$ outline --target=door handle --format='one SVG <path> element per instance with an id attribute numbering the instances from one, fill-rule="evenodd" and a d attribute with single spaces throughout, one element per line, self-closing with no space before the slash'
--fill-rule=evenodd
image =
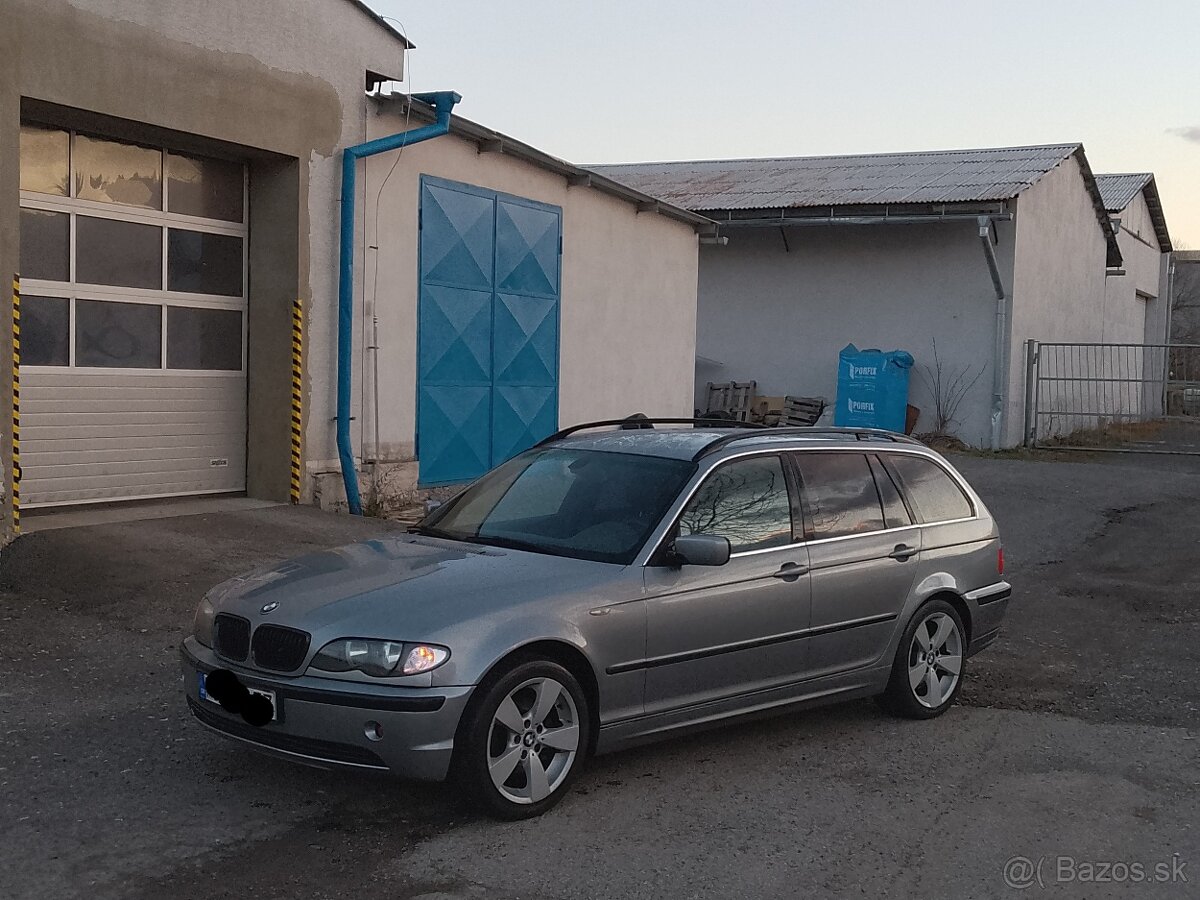
<path id="1" fill-rule="evenodd" d="M 783 563 L 777 572 L 773 573 L 773 577 L 785 580 L 794 580 L 809 572 L 809 566 L 793 562 Z"/>
<path id="2" fill-rule="evenodd" d="M 910 547 L 904 544 L 898 544 L 888 556 L 899 561 L 906 561 L 913 556 L 917 554 L 918 550 L 916 548 Z"/>

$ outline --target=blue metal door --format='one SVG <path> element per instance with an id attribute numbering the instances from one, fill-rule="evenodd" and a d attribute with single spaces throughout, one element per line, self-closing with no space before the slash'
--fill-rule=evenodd
<path id="1" fill-rule="evenodd" d="M 420 483 L 430 485 L 470 480 L 554 431 L 557 426 L 558 348 L 561 234 L 561 209 L 457 183 L 427 177 L 422 179 L 418 337 L 418 450 Z"/>

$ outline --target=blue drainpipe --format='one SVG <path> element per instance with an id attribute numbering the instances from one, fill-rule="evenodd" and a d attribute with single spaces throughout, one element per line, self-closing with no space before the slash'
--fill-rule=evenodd
<path id="1" fill-rule="evenodd" d="M 351 515 L 362 515 L 362 506 L 350 435 L 352 371 L 353 296 L 353 271 L 356 168 L 359 159 L 396 149 L 444 135 L 449 131 L 452 108 L 462 97 L 455 91 L 414 94 L 412 98 L 435 107 L 436 123 L 346 148 L 343 152 L 342 169 L 338 317 L 336 431 L 336 438 L 345 490 Z"/>

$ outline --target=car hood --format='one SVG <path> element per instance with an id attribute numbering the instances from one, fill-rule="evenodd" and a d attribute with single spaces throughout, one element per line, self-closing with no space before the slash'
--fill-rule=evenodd
<path id="1" fill-rule="evenodd" d="M 612 578 L 623 566 L 409 535 L 395 537 L 369 540 L 336 549 L 314 553 L 253 571 L 220 584 L 208 594 L 218 611 L 247 617 L 254 625 L 270 622 L 316 632 L 332 629 L 349 636 L 391 636 L 407 640 L 430 640 L 447 627 L 540 600 L 583 592 Z"/>

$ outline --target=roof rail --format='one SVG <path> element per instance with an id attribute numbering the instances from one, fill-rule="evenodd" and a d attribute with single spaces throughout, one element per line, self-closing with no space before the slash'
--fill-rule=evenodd
<path id="1" fill-rule="evenodd" d="M 739 440 L 754 437 L 768 437 L 792 435 L 831 435 L 852 436 L 859 441 L 888 441 L 898 443 L 921 445 L 920 441 L 906 435 L 877 428 L 832 427 L 820 426 L 796 426 L 794 427 L 771 427 L 764 429 L 767 433 L 742 434 L 734 433 L 717 437 L 694 455 L 694 462 L 723 448 Z"/>
<path id="2" fill-rule="evenodd" d="M 535 447 L 548 444 L 582 430 L 593 428 L 611 426 L 622 426 L 631 430 L 650 428 L 658 424 L 691 424 L 695 426 L 741 429 L 749 429 L 757 431 L 769 430 L 760 423 L 742 422 L 737 420 L 717 418 L 647 417 L 632 417 L 602 420 L 576 424 L 560 430 L 536 443 Z"/>

